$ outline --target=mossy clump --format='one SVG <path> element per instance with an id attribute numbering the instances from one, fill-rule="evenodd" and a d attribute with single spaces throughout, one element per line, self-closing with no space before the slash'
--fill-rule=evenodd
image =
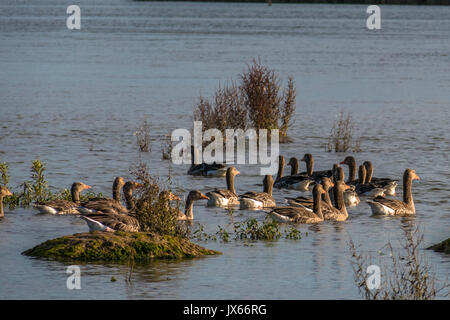
<path id="1" fill-rule="evenodd" d="M 46 241 L 38 245 L 31 249 L 25 251 L 21 254 L 34 257 L 60 261 L 72 261 L 95 262 L 101 261 L 126 262 L 131 258 L 138 262 L 144 262 L 154 259 L 169 259 L 192 258 L 208 255 L 221 254 L 218 251 L 210 250 L 193 243 L 186 239 L 170 236 L 162 236 L 152 233 L 142 233 L 120 232 L 108 233 L 96 231 L 95 232 L 81 233 L 69 235 Z"/>
<path id="2" fill-rule="evenodd" d="M 429 249 L 431 249 L 437 252 L 442 252 L 448 254 L 450 254 L 450 238 L 449 238 L 439 243 L 434 245 L 428 248 Z"/>

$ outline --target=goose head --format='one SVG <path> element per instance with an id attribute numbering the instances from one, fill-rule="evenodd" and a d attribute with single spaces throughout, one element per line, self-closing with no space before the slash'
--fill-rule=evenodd
<path id="1" fill-rule="evenodd" d="M 200 192 L 201 191 L 195 190 L 191 190 L 188 195 L 188 199 L 190 199 L 192 201 L 200 200 L 204 199 L 209 200 L 209 197 Z"/>
<path id="2" fill-rule="evenodd" d="M 9 189 L 5 186 L 0 186 L 0 197 L 4 197 L 11 196 L 13 195 Z"/>

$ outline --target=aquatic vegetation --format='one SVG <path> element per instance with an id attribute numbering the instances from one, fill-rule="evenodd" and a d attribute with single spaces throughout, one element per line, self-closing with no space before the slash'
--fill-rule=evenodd
<path id="1" fill-rule="evenodd" d="M 423 235 L 418 228 L 411 230 L 404 228 L 404 239 L 401 245 L 401 252 L 395 252 L 390 242 L 386 243 L 387 253 L 379 252 L 380 256 L 386 256 L 390 263 L 389 267 L 386 265 L 382 266 L 381 259 L 377 266 L 382 270 L 379 274 L 380 279 L 378 287 L 370 288 L 367 283 L 373 275 L 367 273 L 367 267 L 373 265 L 371 256 L 363 253 L 358 253 L 354 244 L 351 240 L 349 244 L 352 257 L 352 265 L 354 272 L 355 283 L 363 297 L 368 300 L 434 300 L 439 292 L 449 287 L 447 280 L 442 287 L 437 288 L 436 277 L 426 259 L 425 252 L 423 249 Z"/>
<path id="2" fill-rule="evenodd" d="M 335 120 L 331 129 L 329 139 L 328 137 L 327 150 L 328 152 L 332 152 L 334 148 L 334 152 L 348 152 L 346 151 L 360 152 L 360 139 L 355 139 L 353 135 L 354 129 L 354 123 L 352 118 L 349 113 L 344 119 L 344 113 L 340 112 Z"/>
<path id="3" fill-rule="evenodd" d="M 0 185 L 5 186 L 7 187 L 9 183 L 10 177 L 8 174 L 8 166 L 6 162 L 0 162 Z"/>
<path id="4" fill-rule="evenodd" d="M 226 227 L 218 226 L 218 231 L 214 234 L 209 234 L 204 231 L 204 225 L 199 225 L 198 229 L 194 231 L 192 237 L 199 241 L 206 241 L 211 240 L 215 241 L 219 239 L 225 242 L 229 242 L 232 236 L 236 240 L 275 240 L 279 239 L 284 235 L 285 239 L 297 240 L 301 239 L 301 231 L 297 230 L 294 226 L 290 226 L 290 228 L 285 228 L 283 233 L 281 232 L 279 223 L 268 217 L 260 223 L 257 219 L 253 218 L 240 222 L 232 223 L 233 231 L 228 231 Z"/>
<path id="5" fill-rule="evenodd" d="M 46 241 L 22 253 L 27 256 L 42 258 L 60 261 L 86 261 L 90 262 L 101 261 L 107 261 L 128 263 L 131 259 L 136 262 L 144 262 L 154 259 L 170 259 L 191 258 L 208 255 L 221 254 L 218 251 L 210 250 L 193 243 L 186 239 L 167 235 L 162 236 L 154 233 L 139 233 L 119 232 L 109 233 L 96 231 L 88 233 L 81 233 L 69 235 Z"/>
<path id="6" fill-rule="evenodd" d="M 160 181 L 150 175 L 146 163 L 140 162 L 133 168 L 131 168 L 131 172 L 138 182 L 144 185 L 136 191 L 136 204 L 134 209 L 132 210 L 140 225 L 141 231 L 148 232 L 153 232 L 158 234 L 176 236 L 186 238 L 188 237 L 188 228 L 185 224 L 178 222 L 178 213 L 179 207 L 173 207 L 169 206 L 168 199 L 163 196 L 163 192 L 171 192 L 170 186 L 171 182 L 171 175 L 169 174 L 167 179 L 167 183 L 169 187 L 165 187 Z"/>
<path id="7" fill-rule="evenodd" d="M 162 160 L 171 160 L 171 156 L 173 147 L 173 144 L 171 140 L 171 135 L 172 134 L 168 133 L 163 138 L 161 142 L 161 146 Z"/>
<path id="8" fill-rule="evenodd" d="M 288 142 L 288 138 L 287 134 L 288 128 L 292 126 L 292 120 L 295 110 L 296 91 L 294 85 L 293 78 L 289 77 L 287 87 L 280 93 L 281 86 L 279 76 L 271 69 L 261 64 L 260 60 L 253 59 L 253 64 L 248 66 L 239 77 L 240 81 L 239 83 L 232 82 L 217 89 L 211 101 L 201 96 L 194 110 L 194 120 L 203 122 L 203 131 L 214 128 L 217 129 L 225 136 L 225 129 L 240 129 L 245 130 L 250 128 L 257 129 L 267 129 L 270 137 L 270 130 L 279 128 L 280 142 Z"/>
<path id="9" fill-rule="evenodd" d="M 141 121 L 136 130 L 134 134 L 136 136 L 137 142 L 140 152 L 149 152 L 150 150 L 150 124 L 146 121 L 148 120 L 145 120 Z"/>

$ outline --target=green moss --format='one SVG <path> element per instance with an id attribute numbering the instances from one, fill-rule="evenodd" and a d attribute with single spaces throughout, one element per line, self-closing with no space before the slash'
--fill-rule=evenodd
<path id="1" fill-rule="evenodd" d="M 428 248 L 428 249 L 432 249 L 437 252 L 443 252 L 447 254 L 450 254 L 450 238 L 446 240 L 445 240 L 440 243 L 434 245 Z"/>
<path id="2" fill-rule="evenodd" d="M 97 231 L 90 233 L 80 233 L 61 237 L 47 241 L 23 252 L 24 255 L 60 261 L 81 261 L 88 262 L 103 261 L 126 262 L 132 255 L 135 262 L 143 262 L 153 259 L 174 259 L 198 257 L 208 255 L 221 254 L 218 251 L 210 250 L 193 243 L 186 239 L 169 236 L 162 236 L 150 233 L 132 233 L 124 232 L 106 233 Z"/>

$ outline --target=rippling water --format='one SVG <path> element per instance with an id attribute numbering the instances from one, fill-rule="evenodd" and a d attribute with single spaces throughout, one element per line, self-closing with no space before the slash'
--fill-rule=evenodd
<path id="1" fill-rule="evenodd" d="M 346 155 L 324 152 L 331 122 L 340 110 L 351 112 L 362 140 L 363 152 L 356 154 L 357 161 L 373 160 L 376 176 L 400 177 L 406 167 L 413 167 L 422 179 L 413 186 L 417 215 L 412 218 L 374 218 L 365 203 L 349 210 L 350 218 L 345 224 L 328 222 L 315 226 L 299 226 L 304 235 L 300 241 L 286 240 L 245 244 L 239 241 L 199 243 L 224 252 L 221 256 L 182 261 L 158 261 L 136 268 L 132 285 L 125 284 L 126 265 L 82 265 L 82 290 L 66 290 L 66 264 L 41 261 L 22 256 L 21 252 L 47 239 L 87 230 L 85 223 L 74 217 L 37 216 L 32 209 L 6 210 L 6 218 L 0 222 L 0 275 L 0 299 L 74 299 L 140 299 L 144 298 L 191 299 L 242 299 L 359 298 L 353 279 L 348 242 L 351 238 L 365 250 L 375 255 L 389 239 L 398 248 L 403 229 L 421 225 L 427 246 L 449 237 L 450 223 L 449 195 L 450 107 L 450 13 L 449 7 L 381 6 L 382 30 L 374 32 L 365 29 L 366 7 L 357 5 L 230 4 L 218 3 L 145 3 L 122 0 L 80 1 L 82 21 L 80 32 L 66 29 L 66 11 L 69 1 L 44 0 L 26 1 L 4 0 L 0 5 L 0 161 L 9 162 L 13 188 L 28 179 L 31 160 L 39 158 L 47 165 L 47 179 L 54 188 L 69 187 L 73 181 L 80 180 L 94 187 L 95 191 L 109 194 L 113 178 L 118 175 L 129 177 L 129 167 L 139 159 L 133 133 L 141 119 L 148 118 L 152 126 L 152 152 L 143 156 L 154 175 L 166 176 L 169 163 L 160 160 L 161 137 L 173 128 L 191 128 L 193 106 L 199 94 L 210 96 L 218 85 L 234 78 L 253 57 L 258 57 L 285 78 L 292 74 L 297 87 L 296 121 L 290 133 L 295 142 L 281 146 L 282 155 L 300 157 L 307 151 L 314 155 L 317 169 L 327 169 Z M 231 215 L 220 209 L 209 209 L 199 202 L 195 207 L 195 219 L 211 233 L 221 226 L 251 217 L 264 218 L 265 213 L 237 210 Z M 186 175 L 187 166 L 174 166 L 174 183 L 183 190 L 197 188 L 205 192 L 226 182 L 221 179 L 194 178 Z M 262 188 L 257 168 L 238 166 L 241 173 L 236 180 L 238 193 Z M 448 275 L 450 259 L 445 255 L 426 251 L 429 261 L 441 281 Z M 296 192 L 275 190 L 278 202 Z M 114 275 L 119 281 L 109 282 Z"/>

